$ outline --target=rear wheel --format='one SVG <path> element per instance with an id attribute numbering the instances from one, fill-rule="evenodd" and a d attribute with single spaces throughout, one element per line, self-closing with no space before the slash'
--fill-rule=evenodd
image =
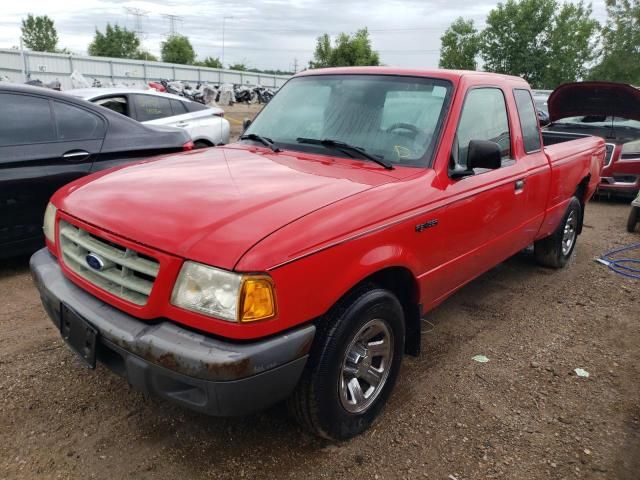
<path id="1" fill-rule="evenodd" d="M 359 290 L 342 301 L 323 321 L 319 326 L 307 366 L 296 390 L 289 400 L 289 409 L 298 422 L 309 431 L 322 437 L 335 440 L 348 439 L 366 430 L 382 409 L 392 390 L 398 374 L 404 349 L 404 313 L 398 299 L 389 291 L 375 287 L 368 290 Z"/>
<path id="2" fill-rule="evenodd" d="M 536 261 L 541 265 L 553 268 L 560 268 L 564 267 L 570 258 L 574 250 L 577 239 L 580 220 L 582 213 L 582 206 L 577 198 L 573 197 L 570 202 L 559 226 L 552 234 L 547 237 L 535 242 L 534 247 L 534 253 Z"/>
<path id="3" fill-rule="evenodd" d="M 637 223 L 640 221 L 640 207 L 634 206 L 632 206 L 627 222 L 627 231 L 630 232 L 634 232 L 636 228 Z"/>
<path id="4" fill-rule="evenodd" d="M 202 140 L 197 140 L 199 141 L 194 142 L 194 147 L 195 149 L 206 148 L 213 146 L 207 142 Z"/>

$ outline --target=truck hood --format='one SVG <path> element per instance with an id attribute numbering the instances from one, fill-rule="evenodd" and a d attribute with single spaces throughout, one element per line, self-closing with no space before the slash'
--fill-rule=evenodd
<path id="1" fill-rule="evenodd" d="M 396 169 L 387 174 L 378 165 L 359 162 L 357 169 L 352 160 L 336 161 L 324 156 L 311 157 L 285 153 L 273 154 L 243 146 L 225 148 L 210 148 L 171 156 L 83 178 L 62 189 L 53 198 L 54 203 L 63 211 L 99 228 L 167 253 L 227 269 L 233 269 L 240 257 L 264 237 L 305 215 L 342 199 L 404 176 L 415 174 L 415 168 Z"/>
<path id="2" fill-rule="evenodd" d="M 564 84 L 555 89 L 548 98 L 548 109 L 551 122 L 569 117 L 593 115 L 598 116 L 612 116 L 640 120 L 640 90 L 628 84 L 609 82 L 578 82 Z"/>

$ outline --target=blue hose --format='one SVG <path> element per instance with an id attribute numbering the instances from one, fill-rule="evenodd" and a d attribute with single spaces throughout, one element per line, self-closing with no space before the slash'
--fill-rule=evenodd
<path id="1" fill-rule="evenodd" d="M 616 273 L 629 278 L 640 279 L 640 258 L 614 258 L 615 255 L 631 250 L 640 249 L 640 243 L 636 243 L 631 245 L 609 251 L 603 254 L 597 261 L 603 264 Z"/>

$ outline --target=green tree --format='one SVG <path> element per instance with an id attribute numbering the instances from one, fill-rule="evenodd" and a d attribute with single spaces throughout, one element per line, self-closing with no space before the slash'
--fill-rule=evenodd
<path id="1" fill-rule="evenodd" d="M 522 76 L 534 86 L 552 88 L 563 82 L 574 81 L 583 77 L 586 71 L 586 67 L 592 60 L 596 33 L 599 25 L 591 16 L 591 5 L 586 6 L 580 1 L 575 4 L 558 4 L 557 0 L 507 0 L 505 4 L 501 3 L 487 15 L 486 26 L 481 35 L 481 54 L 486 71 Z"/>
<path id="2" fill-rule="evenodd" d="M 25 47 L 34 51 L 45 52 L 57 52 L 58 35 L 52 19 L 47 16 L 35 16 L 29 13 L 27 18 L 22 20 L 22 37 Z"/>
<path id="3" fill-rule="evenodd" d="M 195 52 L 189 40 L 186 36 L 178 35 L 172 35 L 164 42 L 162 42 L 161 49 L 161 54 L 163 62 L 182 64 L 193 64 L 195 60 Z"/>
<path id="4" fill-rule="evenodd" d="M 372 47 L 367 28 L 362 28 L 352 35 L 342 33 L 335 39 L 334 46 L 331 45 L 331 40 L 328 34 L 324 34 L 318 38 L 313 60 L 309 64 L 310 68 L 320 68 L 340 66 L 374 66 L 380 64 L 379 55 Z"/>
<path id="5" fill-rule="evenodd" d="M 209 56 L 204 59 L 204 60 L 196 62 L 195 61 L 195 65 L 204 67 L 213 68 L 223 68 L 222 64 L 219 58 L 216 57 L 216 58 Z"/>
<path id="6" fill-rule="evenodd" d="M 229 65 L 229 67 L 227 67 L 231 70 L 242 71 L 248 71 L 248 69 L 245 63 L 237 63 L 235 64 Z"/>
<path id="7" fill-rule="evenodd" d="M 547 57 L 547 47 L 549 32 L 556 6 L 555 0 L 523 0 L 519 2 L 512 0 L 508 0 L 505 4 L 499 3 L 487 16 L 486 27 L 482 34 L 481 54 L 484 61 L 484 68 L 489 71 L 520 76 L 536 86 L 540 86 L 543 81 L 546 63 L 553 60 Z"/>
<path id="8" fill-rule="evenodd" d="M 453 69 L 476 70 L 477 66 L 476 58 L 479 54 L 480 48 L 479 36 L 472 20 L 465 20 L 459 16 L 454 22 L 445 32 L 441 38 L 441 44 L 439 66 L 441 68 Z"/>
<path id="9" fill-rule="evenodd" d="M 96 28 L 94 39 L 89 45 L 88 49 L 89 55 L 119 58 L 137 58 L 139 53 L 140 41 L 135 32 L 129 30 L 116 24 L 112 26 L 108 22 L 104 34 Z"/>
<path id="10" fill-rule="evenodd" d="M 604 80 L 640 84 L 640 0 L 607 0 L 607 22 L 602 32 L 602 47 L 599 62 L 590 73 L 589 77 L 595 80 Z"/>
<path id="11" fill-rule="evenodd" d="M 548 41 L 548 50 L 546 55 L 549 60 L 543 76 L 542 85 L 547 88 L 554 88 L 563 82 L 574 81 L 584 78 L 588 71 L 587 65 L 594 61 L 596 48 L 596 35 L 600 27 L 599 23 L 591 17 L 592 13 L 591 5 L 585 6 L 581 0 L 577 3 L 564 3 L 560 9 L 554 17 Z"/>
<path id="12" fill-rule="evenodd" d="M 157 57 L 146 50 L 138 50 L 131 58 L 133 59 L 151 61 L 158 61 Z"/>

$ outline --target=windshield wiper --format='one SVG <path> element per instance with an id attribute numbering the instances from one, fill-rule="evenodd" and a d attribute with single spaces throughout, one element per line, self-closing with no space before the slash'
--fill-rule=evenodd
<path id="1" fill-rule="evenodd" d="M 300 137 L 295 140 L 299 143 L 317 145 L 321 145 L 330 148 L 334 148 L 350 155 L 349 152 L 356 152 L 363 157 L 376 163 L 382 166 L 386 169 L 390 170 L 394 169 L 393 165 L 385 160 L 381 157 L 368 153 L 364 148 L 351 145 L 341 141 L 329 139 L 316 139 Z"/>
<path id="2" fill-rule="evenodd" d="M 274 142 L 270 138 L 259 135 L 254 133 L 251 133 L 240 136 L 240 140 L 252 140 L 261 143 L 269 148 L 274 152 L 281 152 L 282 150 L 276 146 Z"/>

